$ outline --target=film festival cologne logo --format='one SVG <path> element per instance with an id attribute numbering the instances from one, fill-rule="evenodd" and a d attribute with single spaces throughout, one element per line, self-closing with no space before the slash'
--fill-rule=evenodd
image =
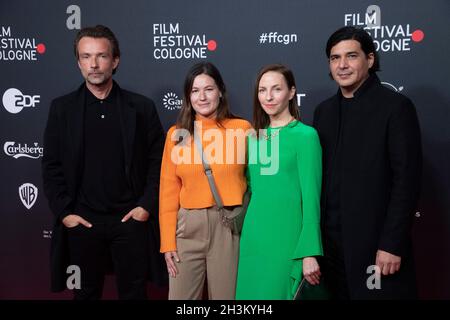
<path id="1" fill-rule="evenodd" d="M 377 5 L 369 5 L 364 13 L 346 13 L 344 16 L 344 20 L 345 26 L 354 26 L 363 28 L 372 36 L 377 51 L 386 52 L 404 52 L 411 51 L 412 47 L 412 42 L 419 43 L 424 39 L 424 32 L 419 29 L 414 29 L 409 23 L 403 24 L 397 23 L 397 21 L 386 23 L 381 8 Z"/>
<path id="2" fill-rule="evenodd" d="M 0 26 L 0 61 L 37 61 L 39 56 L 45 53 L 46 49 L 45 44 L 39 43 L 35 38 L 29 37 L 22 37 L 14 35 L 11 26 Z"/>
<path id="3" fill-rule="evenodd" d="M 157 23 L 153 25 L 153 58 L 157 60 L 173 60 L 196 59 L 206 59 L 208 56 L 208 52 L 212 52 L 216 50 L 217 46 L 217 42 L 212 39 L 207 39 L 206 34 L 186 34 L 182 32 L 180 23 Z"/>

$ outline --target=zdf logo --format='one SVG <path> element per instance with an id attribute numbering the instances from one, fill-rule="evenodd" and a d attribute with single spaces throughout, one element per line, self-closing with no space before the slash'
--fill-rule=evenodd
<path id="1" fill-rule="evenodd" d="M 15 88 L 10 88 L 4 92 L 2 100 L 3 105 L 8 112 L 15 114 L 20 112 L 25 107 L 35 107 L 40 101 L 40 95 L 25 95 L 19 90 Z"/>

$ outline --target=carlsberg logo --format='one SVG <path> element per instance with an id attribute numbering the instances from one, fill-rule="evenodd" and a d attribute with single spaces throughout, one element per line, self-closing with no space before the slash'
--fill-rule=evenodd
<path id="1" fill-rule="evenodd" d="M 28 144 L 23 144 L 10 141 L 6 141 L 4 145 L 4 150 L 5 154 L 14 158 L 17 159 L 21 157 L 25 157 L 34 159 L 38 159 L 38 158 L 43 156 L 43 147 L 40 147 L 36 141 L 33 146 L 28 146 Z"/>

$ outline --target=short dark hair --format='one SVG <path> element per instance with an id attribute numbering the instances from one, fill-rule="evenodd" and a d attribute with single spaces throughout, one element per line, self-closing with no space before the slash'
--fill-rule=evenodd
<path id="1" fill-rule="evenodd" d="M 374 62 L 372 66 L 369 70 L 369 74 L 372 74 L 380 70 L 379 57 L 377 52 L 372 38 L 368 32 L 362 29 L 351 26 L 347 26 L 339 29 L 332 34 L 329 38 L 326 45 L 326 54 L 329 60 L 331 50 L 335 45 L 342 41 L 347 40 L 355 40 L 359 42 L 362 50 L 367 56 L 372 52 L 374 56 Z"/>
<path id="2" fill-rule="evenodd" d="M 79 41 L 84 37 L 101 38 L 106 38 L 110 42 L 112 53 L 113 58 L 120 57 L 120 52 L 119 43 L 113 32 L 107 27 L 103 25 L 97 25 L 93 27 L 86 27 L 81 29 L 77 34 L 74 41 L 74 53 L 77 59 L 79 59 L 78 48 Z M 116 71 L 117 67 L 113 70 L 113 75 Z"/>
<path id="3" fill-rule="evenodd" d="M 265 73 L 270 72 L 276 72 L 282 74 L 286 82 L 287 86 L 289 90 L 293 87 L 298 88 L 296 87 L 295 78 L 293 73 L 287 66 L 280 64 L 270 64 L 261 68 L 257 76 L 255 83 L 253 97 L 253 126 L 256 131 L 257 136 L 259 136 L 259 129 L 265 129 L 269 126 L 270 122 L 270 118 L 262 108 L 259 99 L 259 84 L 262 77 Z M 295 119 L 300 120 L 300 115 L 297 102 L 297 90 L 292 98 L 289 102 L 289 112 Z"/>

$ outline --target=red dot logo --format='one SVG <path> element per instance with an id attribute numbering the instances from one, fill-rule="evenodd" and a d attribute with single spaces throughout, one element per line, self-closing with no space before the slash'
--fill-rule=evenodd
<path id="1" fill-rule="evenodd" d="M 208 50 L 213 51 L 215 51 L 217 47 L 217 44 L 215 40 L 209 40 L 207 44 L 207 46 Z"/>
<path id="2" fill-rule="evenodd" d="M 424 34 L 422 30 L 418 29 L 416 30 L 412 33 L 412 40 L 415 42 L 421 42 L 423 40 L 424 36 Z"/>
<path id="3" fill-rule="evenodd" d="M 46 48 L 44 44 L 41 43 L 37 45 L 36 48 L 37 52 L 41 54 L 44 54 L 46 50 Z"/>

